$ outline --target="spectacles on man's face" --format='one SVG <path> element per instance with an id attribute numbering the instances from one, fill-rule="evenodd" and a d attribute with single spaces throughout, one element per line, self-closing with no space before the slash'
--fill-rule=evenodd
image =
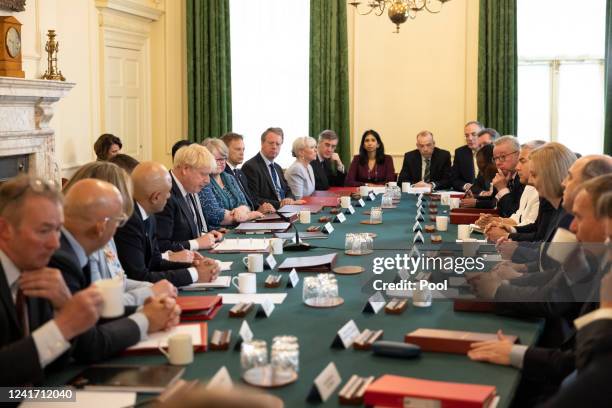
<path id="1" fill-rule="evenodd" d="M 105 222 L 112 221 L 116 222 L 117 223 L 117 227 L 121 228 L 121 227 L 125 226 L 129 218 L 126 213 L 122 213 L 121 215 L 114 217 L 105 217 L 104 220 Z"/>
<path id="2" fill-rule="evenodd" d="M 508 157 L 514 154 L 518 153 L 518 151 L 514 151 L 503 155 L 498 156 L 494 156 L 493 159 L 494 162 L 505 162 L 507 157 Z"/>
<path id="3" fill-rule="evenodd" d="M 226 161 L 226 157 L 222 157 L 218 158 L 215 158 L 216 162 L 218 163 Z"/>

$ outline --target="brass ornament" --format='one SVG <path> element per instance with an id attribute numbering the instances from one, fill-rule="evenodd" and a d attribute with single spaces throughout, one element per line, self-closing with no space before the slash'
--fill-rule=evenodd
<path id="1" fill-rule="evenodd" d="M 59 49 L 59 43 L 56 39 L 56 35 L 55 30 L 48 30 L 48 41 L 46 42 L 45 49 L 48 55 L 47 59 L 48 63 L 48 68 L 42 78 L 48 80 L 54 80 L 65 81 L 65 78 L 62 74 L 57 67 L 57 56 Z"/>

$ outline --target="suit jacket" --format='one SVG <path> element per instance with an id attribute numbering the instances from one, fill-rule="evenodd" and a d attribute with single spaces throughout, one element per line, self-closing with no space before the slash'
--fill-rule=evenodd
<path id="1" fill-rule="evenodd" d="M 164 252 L 168 250 L 177 251 L 185 249 L 190 249 L 189 240 L 195 239 L 200 236 L 197 226 L 193 218 L 193 214 L 173 176 L 172 183 L 171 195 L 164 208 L 160 213 L 155 214 L 157 225 L 157 238 L 160 251 Z"/>
<path id="2" fill-rule="evenodd" d="M 277 195 L 275 187 L 270 175 L 270 172 L 262 156 L 260 152 L 257 155 L 245 162 L 242 167 L 242 171 L 246 177 L 248 182 L 248 186 L 254 191 L 259 202 L 268 202 L 278 209 L 280 206 L 280 201 Z M 280 183 L 280 187 L 285 193 L 285 198 L 294 198 L 290 188 L 284 176 L 282 168 L 277 163 L 273 163 Z"/>
<path id="3" fill-rule="evenodd" d="M 134 205 L 135 210 L 125 226 L 118 228 L 114 238 L 120 262 L 129 278 L 142 281 L 155 282 L 166 279 L 178 287 L 192 284 L 191 273 L 187 270 L 188 264 L 173 262 L 162 259 L 157 242 L 156 233 L 156 221 L 153 215 L 149 216 L 148 230 L 136 201 Z"/>
<path id="4" fill-rule="evenodd" d="M 309 163 L 308 168 L 306 168 L 296 160 L 285 172 L 285 177 L 290 188 L 296 198 L 299 199 L 310 196 L 315 190 L 315 179 L 312 167 Z"/>
<path id="5" fill-rule="evenodd" d="M 450 182 L 450 152 L 440 149 L 436 147 L 433 152 L 430 164 L 430 180 L 436 184 L 435 189 L 444 189 L 448 187 Z M 405 154 L 401 172 L 398 178 L 398 183 L 407 182 L 414 184 L 422 180 L 422 158 L 419 150 L 414 150 Z"/>
<path id="6" fill-rule="evenodd" d="M 132 320 L 125 317 L 103 323 L 99 321 L 96 325 L 76 338 L 74 345 L 74 356 L 79 362 L 92 363 L 108 359 L 140 341 L 140 330 L 137 324 Z M 61 271 L 68 288 L 73 294 L 88 287 L 92 279 L 80 266 L 77 256 L 63 233 L 60 242 L 60 248 L 54 254 L 49 263 L 49 267 L 56 268 Z"/>
<path id="7" fill-rule="evenodd" d="M 257 210 L 261 204 L 256 195 L 252 191 L 248 184 L 248 181 L 241 169 L 232 170 L 227 164 L 224 171 L 224 172 L 232 176 L 236 179 L 238 185 L 245 196 L 248 206 L 253 210 Z"/>
<path id="8" fill-rule="evenodd" d="M 473 184 L 475 180 L 475 171 L 472 150 L 466 145 L 456 148 L 454 155 L 454 159 L 451 171 L 451 186 L 454 190 L 463 191 L 463 186 L 467 183 Z"/>
<path id="9" fill-rule="evenodd" d="M 315 190 L 327 190 L 333 186 L 344 186 L 344 181 L 346 176 L 345 173 L 341 172 L 337 169 L 333 170 L 331 160 L 326 159 L 320 162 L 318 158 L 310 163 L 312 167 L 315 178 Z"/>
<path id="10" fill-rule="evenodd" d="M 500 216 L 505 218 L 509 217 L 518 210 L 520 203 L 520 199 L 524 190 L 525 185 L 521 184 L 519 175 L 516 173 L 513 179 L 508 183 L 508 187 L 510 192 L 497 201 L 497 207 Z"/>

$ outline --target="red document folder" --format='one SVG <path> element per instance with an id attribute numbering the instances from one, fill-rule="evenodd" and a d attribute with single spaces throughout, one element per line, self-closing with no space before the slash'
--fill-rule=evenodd
<path id="1" fill-rule="evenodd" d="M 405 335 L 405 342 L 420 346 L 423 351 L 452 353 L 459 354 L 467 354 L 472 343 L 498 339 L 496 334 L 449 330 L 431 329 L 427 329 L 421 328 Z M 517 342 L 518 336 L 506 335 L 513 343 Z"/>
<path id="2" fill-rule="evenodd" d="M 219 296 L 181 296 L 176 299 L 177 303 L 181 308 L 182 311 L 181 316 L 181 321 L 204 320 L 211 320 L 222 306 L 222 298 Z"/>
<path id="3" fill-rule="evenodd" d="M 364 405 L 369 406 L 400 407 L 438 406 L 442 408 L 478 408 L 487 407 L 495 396 L 496 390 L 494 386 L 435 381 L 389 375 L 384 375 L 367 387 L 364 397 Z"/>

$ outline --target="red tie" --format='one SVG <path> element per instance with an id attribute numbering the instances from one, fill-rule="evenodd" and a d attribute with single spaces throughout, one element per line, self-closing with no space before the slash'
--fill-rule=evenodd
<path id="1" fill-rule="evenodd" d="M 24 337 L 26 337 L 30 335 L 29 324 L 28 313 L 27 308 L 26 297 L 20 288 L 17 293 L 16 302 L 16 310 L 18 319 L 22 325 Z"/>

